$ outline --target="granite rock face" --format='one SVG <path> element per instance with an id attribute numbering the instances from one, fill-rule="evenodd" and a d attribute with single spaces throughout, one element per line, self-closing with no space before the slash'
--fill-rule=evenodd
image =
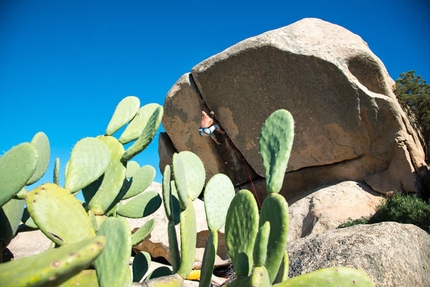
<path id="1" fill-rule="evenodd" d="M 405 287 L 430 286 L 430 235 L 415 225 L 386 222 L 370 225 L 359 225 L 347 228 L 328 231 L 322 234 L 308 236 L 291 242 L 287 248 L 289 254 L 290 264 L 289 276 L 293 277 L 326 267 L 339 266 L 353 267 L 364 271 L 372 277 L 376 287 L 387 287 L 400 286 Z"/>
<path id="2" fill-rule="evenodd" d="M 263 168 L 258 150 L 259 133 L 266 118 L 274 111 L 281 108 L 289 110 L 295 119 L 295 139 L 281 194 L 290 199 L 300 192 L 321 186 L 348 180 L 365 181 L 374 190 L 381 193 L 403 190 L 418 192 L 421 186 L 417 172 L 425 163 L 423 149 L 416 134 L 393 94 L 392 88 L 393 82 L 379 58 L 373 54 L 363 39 L 342 27 L 317 19 L 304 19 L 288 26 L 247 39 L 211 57 L 192 68 L 191 72 L 184 75 L 176 82 L 166 96 L 162 123 L 166 133 L 159 137 L 160 170 L 170 163 L 171 153 L 188 150 L 197 154 L 205 164 L 207 179 L 219 172 L 228 175 L 237 187 L 248 186 L 251 180 L 258 188 L 257 193 L 265 195 Z M 217 134 L 217 139 L 223 144 L 217 145 L 207 137 L 201 137 L 198 133 L 201 110 L 214 110 L 216 119 L 226 134 Z"/>
<path id="3" fill-rule="evenodd" d="M 289 203 L 289 213 L 290 217 L 289 226 L 288 241 L 290 242 L 306 236 L 323 233 L 329 230 L 335 229 L 340 225 L 351 219 L 369 218 L 375 214 L 377 206 L 382 203 L 383 197 L 372 190 L 367 184 L 351 181 L 347 181 L 298 194 L 295 198 L 291 199 Z"/>

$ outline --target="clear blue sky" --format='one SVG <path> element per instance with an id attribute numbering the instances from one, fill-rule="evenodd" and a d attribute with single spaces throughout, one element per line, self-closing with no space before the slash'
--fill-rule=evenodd
<path id="1" fill-rule="evenodd" d="M 21 142 L 30 141 L 36 132 L 44 131 L 51 141 L 51 163 L 57 156 L 61 159 L 63 171 L 73 145 L 81 138 L 103 134 L 116 104 L 126 95 L 137 95 L 143 103 L 155 102 L 163 105 L 165 95 L 178 78 L 200 62 L 240 41 L 267 31 L 285 26 L 306 17 L 316 17 L 342 26 L 359 35 L 367 42 L 371 49 L 383 62 L 394 80 L 403 72 L 414 70 L 430 83 L 430 5 L 428 0 L 316 1 L 288 1 L 284 0 L 246 1 L 223 0 L 213 1 L 136 1 L 118 0 L 90 1 L 0 0 L 0 155 Z M 161 182 L 161 175 L 158 169 L 157 137 L 154 143 L 135 159 L 142 165 L 150 164 L 157 169 L 156 181 Z M 52 164 L 44 181 L 52 181 Z"/>

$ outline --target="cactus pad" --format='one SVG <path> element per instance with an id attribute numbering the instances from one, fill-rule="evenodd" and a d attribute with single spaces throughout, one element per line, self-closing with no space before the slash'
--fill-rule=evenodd
<path id="1" fill-rule="evenodd" d="M 126 177 L 129 178 L 133 177 L 134 173 L 140 169 L 140 164 L 135 161 L 128 161 L 126 167 Z"/>
<path id="2" fill-rule="evenodd" d="M 330 286 L 342 286 L 347 287 L 351 286 L 369 287 L 373 287 L 374 285 L 371 277 L 363 271 L 351 268 L 345 267 L 332 267 L 319 270 L 292 278 L 280 283 L 273 285 L 275 287 L 317 286 L 321 287 Z"/>
<path id="3" fill-rule="evenodd" d="M 269 278 L 268 272 L 264 266 L 258 266 L 254 268 L 254 269 L 251 276 L 251 286 L 254 287 L 269 287 L 271 286 Z"/>
<path id="4" fill-rule="evenodd" d="M 98 236 L 93 238 L 84 240 L 79 242 L 58 248 L 48 250 L 42 253 L 29 257 L 16 260 L 6 263 L 0 265 L 0 286 L 5 287 L 25 286 L 56 287 L 90 265 L 99 255 L 105 245 L 106 241 L 103 236 Z"/>
<path id="5" fill-rule="evenodd" d="M 187 206 L 188 205 L 187 209 L 183 210 L 180 215 L 180 226 L 181 248 L 181 264 L 179 269 L 177 272 L 183 279 L 187 278 L 193 267 L 195 259 L 196 243 L 197 234 L 196 223 L 196 219 L 195 210 L 191 199 L 189 197 Z"/>
<path id="6" fill-rule="evenodd" d="M 56 185 L 60 185 L 59 180 L 60 182 L 60 159 L 57 157 L 55 161 L 53 175 L 53 183 L 58 184 Z"/>
<path id="7" fill-rule="evenodd" d="M 151 263 L 151 257 L 149 253 L 145 252 L 138 252 L 135 256 L 133 262 L 132 268 L 133 272 L 133 282 L 140 282 L 143 278 L 143 277 L 147 272 Z"/>
<path id="8" fill-rule="evenodd" d="M 151 115 L 142 132 L 138 138 L 133 144 L 132 146 L 127 149 L 122 158 L 122 161 L 125 162 L 129 160 L 142 151 L 150 144 L 154 137 L 160 125 L 163 113 L 163 106 L 158 106 Z"/>
<path id="9" fill-rule="evenodd" d="M 267 257 L 265 265 L 270 277 L 270 282 L 273 282 L 278 272 L 284 253 L 287 240 L 289 221 L 288 205 L 284 197 L 277 193 L 271 193 L 264 199 L 260 215 L 260 227 L 267 221 L 270 222 L 270 233 L 267 251 Z"/>
<path id="10" fill-rule="evenodd" d="M 204 194 L 204 202 L 205 210 L 208 226 L 210 230 L 219 230 L 224 224 L 226 219 L 227 211 L 234 196 L 235 192 L 234 187 L 229 177 L 223 174 L 216 174 L 209 180 L 206 186 Z"/>
<path id="11" fill-rule="evenodd" d="M 9 201 L 0 208 L 0 246 L 6 247 L 10 242 L 15 235 L 21 221 L 22 215 L 23 217 L 24 205 L 25 201 L 18 199 L 12 199 Z"/>
<path id="12" fill-rule="evenodd" d="M 147 191 L 131 199 L 124 204 L 118 207 L 117 213 L 122 216 L 132 218 L 140 218 L 145 217 L 155 212 L 161 205 L 162 201 L 160 196 L 157 192 L 153 191 Z"/>
<path id="13" fill-rule="evenodd" d="M 134 173 L 131 180 L 131 184 L 125 195 L 124 194 L 123 199 L 126 199 L 135 196 L 148 188 L 154 180 L 156 173 L 156 172 L 155 168 L 149 165 L 145 165 Z"/>
<path id="14" fill-rule="evenodd" d="M 236 194 L 231 203 L 227 213 L 225 228 L 225 239 L 228 252 L 238 276 L 248 276 L 251 272 L 253 264 L 253 255 L 254 245 L 258 230 L 258 220 L 259 216 L 258 211 L 258 207 L 253 195 L 249 190 L 241 190 Z"/>
<path id="15" fill-rule="evenodd" d="M 126 220 L 122 218 L 107 218 L 99 228 L 98 235 L 104 235 L 106 238 L 106 245 L 102 253 L 94 263 L 97 273 L 98 281 L 100 286 L 131 286 L 131 280 L 132 280 L 129 268 L 129 263 L 131 248 L 131 235 L 130 228 Z"/>
<path id="16" fill-rule="evenodd" d="M 141 135 L 145 128 L 149 123 L 151 117 L 161 106 L 158 104 L 152 103 L 154 104 L 147 104 L 138 110 L 136 115 L 126 128 L 118 140 L 122 143 L 125 144 L 137 139 Z"/>
<path id="17" fill-rule="evenodd" d="M 267 191 L 270 192 L 278 193 L 281 189 L 292 147 L 294 138 L 294 123 L 292 115 L 286 110 L 281 109 L 274 112 L 267 118 L 261 130 L 259 142 L 259 148 L 265 172 Z"/>
<path id="18" fill-rule="evenodd" d="M 117 139 L 111 136 L 101 136 L 96 138 L 109 147 L 110 155 L 110 162 L 105 170 L 102 182 L 97 191 L 88 203 L 89 208 L 97 215 L 105 214 L 108 209 L 119 193 L 123 185 L 125 178 L 126 169 L 120 160 L 124 151 L 123 145 L 119 143 Z"/>
<path id="19" fill-rule="evenodd" d="M 67 165 L 65 179 L 65 188 L 69 189 L 73 193 L 77 192 L 99 178 L 107 168 L 110 161 L 110 152 L 106 144 L 98 139 L 88 137 L 78 141 L 72 151 L 70 159 Z"/>
<path id="20" fill-rule="evenodd" d="M 45 173 L 48 167 L 50 159 L 50 145 L 49 140 L 45 133 L 41 132 L 38 132 L 33 138 L 31 142 L 38 152 L 39 156 L 37 167 L 35 171 L 32 176 L 27 183 L 27 185 L 29 185 L 34 183 L 40 179 Z"/>
<path id="21" fill-rule="evenodd" d="M 69 244 L 81 241 L 83 239 L 94 237 L 95 233 L 89 218 L 85 210 L 77 199 L 67 190 L 51 183 L 46 183 L 27 193 L 26 202 L 28 211 L 35 222 L 42 232 L 50 239 L 58 245 Z"/>
<path id="22" fill-rule="evenodd" d="M 268 243 L 269 239 L 270 231 L 270 222 L 266 221 L 260 228 L 256 238 L 254 249 L 254 260 L 255 266 L 256 266 L 260 267 L 265 265 L 267 256 Z"/>
<path id="23" fill-rule="evenodd" d="M 0 157 L 0 207 L 8 201 L 25 186 L 28 181 L 32 176 L 37 166 L 39 156 L 35 147 L 29 143 L 22 143 L 12 148 Z"/>
<path id="24" fill-rule="evenodd" d="M 140 243 L 151 233 L 155 226 L 155 218 L 152 218 L 143 225 L 134 233 L 132 235 L 132 246 L 138 245 Z"/>
<path id="25" fill-rule="evenodd" d="M 210 286 L 211 281 L 212 277 L 215 259 L 218 247 L 218 230 L 211 230 L 207 239 L 204 252 L 202 263 L 200 279 L 199 286 Z"/>
<path id="26" fill-rule="evenodd" d="M 189 151 L 184 151 L 174 154 L 173 157 L 172 162 L 175 185 L 179 195 L 179 199 L 181 204 L 181 208 L 185 210 L 187 202 L 188 198 L 195 200 L 201 192 L 203 188 L 205 181 L 206 174 L 203 163 L 197 155 Z"/>
<path id="27" fill-rule="evenodd" d="M 140 99 L 134 96 L 129 96 L 120 101 L 120 102 L 117 106 L 110 121 L 106 130 L 106 135 L 112 135 L 123 126 L 132 120 L 135 115 L 139 109 L 140 103 Z"/>

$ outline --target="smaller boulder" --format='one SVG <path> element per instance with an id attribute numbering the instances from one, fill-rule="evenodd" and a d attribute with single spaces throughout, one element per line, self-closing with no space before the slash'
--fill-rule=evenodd
<path id="1" fill-rule="evenodd" d="M 372 277 L 376 287 L 385 287 L 400 286 L 405 287 L 430 286 L 430 235 L 420 228 L 414 225 L 391 222 L 384 222 L 371 225 L 359 225 L 351 227 L 328 231 L 322 234 L 313 235 L 290 242 L 287 247 L 290 263 L 289 276 L 293 277 L 327 267 L 342 266 L 355 268 L 364 271 Z"/>
<path id="2" fill-rule="evenodd" d="M 296 239 L 310 235 L 318 234 L 337 227 L 350 219 L 369 218 L 376 212 L 376 208 L 383 199 L 381 195 L 373 191 L 367 184 L 353 181 L 345 181 L 333 185 L 322 187 L 306 192 L 299 193 L 297 196 L 288 201 L 290 205 L 289 208 L 290 219 L 288 241 L 290 242 Z"/>

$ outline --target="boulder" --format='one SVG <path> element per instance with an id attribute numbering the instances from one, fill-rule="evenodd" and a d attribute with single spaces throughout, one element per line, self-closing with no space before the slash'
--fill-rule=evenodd
<path id="1" fill-rule="evenodd" d="M 364 181 L 374 190 L 381 193 L 403 190 L 419 193 L 421 186 L 416 170 L 425 166 L 424 151 L 416 134 L 392 91 L 393 82 L 380 59 L 369 48 L 363 39 L 342 27 L 317 19 L 307 18 L 287 26 L 244 40 L 198 64 L 176 82 L 166 96 L 162 123 L 166 133 L 160 139 L 160 169 L 171 162 L 171 153 L 188 150 L 197 154 L 205 164 L 207 179 L 220 172 L 229 176 L 237 187 L 256 184 L 258 194 L 265 195 L 264 173 L 258 150 L 259 133 L 265 120 L 273 111 L 283 108 L 291 112 L 295 121 L 295 138 L 289 164 L 281 192 L 287 199 L 293 198 L 297 193 L 324 185 L 350 180 Z M 217 145 L 207 137 L 200 137 L 198 131 L 202 109 L 215 111 L 215 118 L 226 134 L 217 134 L 217 139 L 223 144 Z M 167 142 L 170 146 L 162 147 Z"/>
<path id="2" fill-rule="evenodd" d="M 19 232 L 13 239 L 7 247 L 13 255 L 14 261 L 21 258 L 28 257 L 41 253 L 53 247 L 53 242 L 47 237 L 39 230 L 32 230 L 34 231 Z"/>
<path id="3" fill-rule="evenodd" d="M 400 286 L 405 287 L 430 286 L 430 235 L 415 225 L 386 222 L 370 225 L 359 225 L 347 228 L 328 231 L 322 234 L 313 235 L 290 242 L 287 247 L 290 263 L 289 276 L 293 277 L 323 268 L 335 266 L 343 266 L 356 268 L 364 271 L 372 277 L 376 287 L 385 287 Z"/>
<path id="4" fill-rule="evenodd" d="M 384 198 L 375 192 L 366 184 L 352 181 L 347 181 L 305 192 L 300 193 L 290 201 L 289 210 L 290 219 L 289 226 L 288 241 L 290 242 L 302 237 L 322 233 L 328 230 L 335 229 L 341 224 L 351 219 L 369 218 L 376 213 L 376 208 Z"/>

